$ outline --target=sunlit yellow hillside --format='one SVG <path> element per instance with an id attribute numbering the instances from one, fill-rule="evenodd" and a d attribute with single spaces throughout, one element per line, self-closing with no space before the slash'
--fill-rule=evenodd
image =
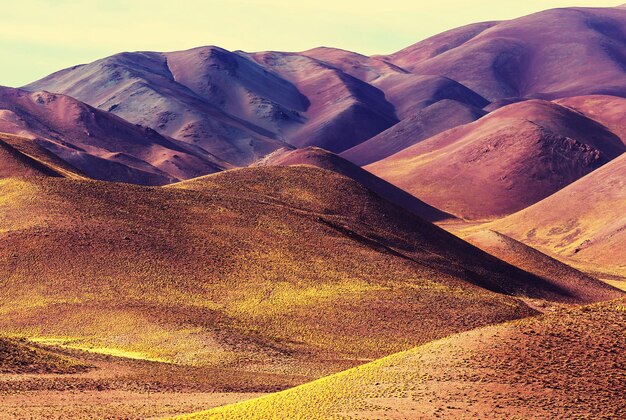
<path id="1" fill-rule="evenodd" d="M 626 392 L 626 345 L 622 339 L 626 331 L 626 301 L 622 300 L 573 309 L 458 334 L 342 372 L 290 390 L 180 418 L 191 419 L 277 419 L 386 418 L 395 419 L 418 418 L 565 418 L 622 418 L 626 412 L 626 402 L 623 397 Z"/>
<path id="2" fill-rule="evenodd" d="M 238 169 L 165 189 L 65 179 L 5 179 L 0 182 L 0 274 L 4 280 L 0 285 L 0 331 L 70 348 L 185 365 L 221 367 L 241 371 L 301 374 L 301 382 L 459 331 L 535 313 L 520 301 L 503 292 L 566 301 L 570 298 L 535 277 L 493 259 L 448 234 L 387 203 L 350 179 L 314 167 Z"/>

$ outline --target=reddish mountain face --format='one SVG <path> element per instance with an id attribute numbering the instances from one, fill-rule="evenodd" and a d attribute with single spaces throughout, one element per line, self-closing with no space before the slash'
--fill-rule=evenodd
<path id="1" fill-rule="evenodd" d="M 131 124 L 111 114 L 98 110 L 67 96 L 42 92 L 33 93 L 17 89 L 0 88 L 0 132 L 18 135 L 45 149 L 90 178 L 150 185 L 161 185 L 221 170 L 230 166 L 207 153 L 196 150 L 186 144 L 161 136 L 153 130 Z"/>
<path id="2" fill-rule="evenodd" d="M 243 99 L 234 82 L 240 79 L 231 68 L 238 65 L 231 53 L 218 49 L 193 49 L 185 54 L 172 54 L 173 68 L 184 68 L 188 63 L 192 68 L 201 69 L 205 59 L 207 68 L 212 70 L 211 74 L 205 76 L 206 91 L 196 93 L 184 84 L 194 85 L 193 76 L 183 71 L 182 83 L 178 83 L 169 65 L 169 57 L 160 53 L 122 53 L 88 64 L 60 71 L 25 87 L 29 90 L 44 90 L 66 94 L 100 109 L 111 112 L 130 122 L 152 128 L 160 133 L 196 146 L 235 164 L 246 164 L 284 145 L 282 141 L 275 138 L 271 132 L 228 113 L 224 110 L 237 107 Z M 228 88 L 233 94 L 229 98 L 221 85 L 230 78 L 235 79 Z M 268 85 L 267 89 L 275 89 L 273 85 Z"/>
<path id="3" fill-rule="evenodd" d="M 250 58 L 294 84 L 310 100 L 310 106 L 306 113 L 307 122 L 302 128 L 291 135 L 288 142 L 296 147 L 317 146 L 333 152 L 341 152 L 359 143 L 368 139 L 398 122 L 393 106 L 386 99 L 382 91 L 326 63 L 304 55 L 288 53 L 266 52 L 248 55 Z"/>
<path id="4" fill-rule="evenodd" d="M 601 166 L 626 150 L 619 138 L 603 126 L 576 112 L 546 101 L 532 100 L 507 106 L 473 123 L 452 129 L 366 167 L 370 171 L 442 210 L 467 219 L 489 219 L 513 213 L 537 202 Z"/>
<path id="5" fill-rule="evenodd" d="M 417 43 L 388 56 L 378 56 L 377 58 L 394 63 L 405 69 L 410 70 L 418 63 L 433 58 L 462 46 L 486 30 L 500 23 L 501 22 L 486 22 L 482 23 L 476 23 L 447 31 Z"/>
<path id="6" fill-rule="evenodd" d="M 622 8 L 570 8 L 551 10 L 509 21 L 473 25 L 448 32 L 418 43 L 404 50 L 381 59 L 387 60 L 416 74 L 429 74 L 449 77 L 463 84 L 491 101 L 512 97 L 529 97 L 556 98 L 579 95 L 598 94 L 609 94 L 624 96 L 626 92 L 626 9 Z"/>
<path id="7" fill-rule="evenodd" d="M 504 233 L 576 265 L 586 270 L 626 278 L 626 217 L 623 212 L 626 207 L 626 155 L 622 155 L 604 166 L 535 205 L 501 220 L 494 222 L 492 228 Z"/>
<path id="8" fill-rule="evenodd" d="M 618 97 L 605 95 L 592 95 L 588 96 L 581 96 L 561 99 L 554 102 L 560 105 L 572 109 L 598 122 L 606 127 L 618 136 L 625 145 L 626 143 L 626 99 Z"/>
<path id="9" fill-rule="evenodd" d="M 400 75 L 392 75 L 377 80 L 372 83 L 385 93 L 387 99 L 395 106 L 396 112 L 401 119 L 409 118 L 419 111 L 440 101 L 451 100 L 476 108 L 482 108 L 488 105 L 489 101 L 452 79 L 436 76 L 426 76 L 410 74 L 402 74 Z"/>
<path id="10" fill-rule="evenodd" d="M 267 154 L 290 143 L 297 146 L 318 145 L 336 151 L 341 151 L 382 131 L 397 122 L 393 106 L 387 102 L 380 90 L 330 65 L 304 55 L 277 53 L 244 54 L 230 52 L 217 47 L 203 47 L 190 50 L 170 53 L 123 53 L 89 64 L 60 71 L 26 87 L 29 91 L 42 89 L 67 94 L 101 109 L 112 112 L 128 121 L 150 127 L 161 133 L 202 148 L 235 165 L 246 165 Z"/>
<path id="11" fill-rule="evenodd" d="M 356 53 L 340 49 L 324 47 L 319 47 L 300 53 L 300 54 L 314 59 L 336 68 L 347 74 L 364 82 L 371 83 L 388 76 L 395 75 L 409 74 L 408 71 L 383 59 L 375 57 L 370 57 Z"/>

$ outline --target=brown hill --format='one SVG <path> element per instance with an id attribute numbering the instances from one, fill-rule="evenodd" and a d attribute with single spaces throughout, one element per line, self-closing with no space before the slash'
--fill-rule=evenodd
<path id="1" fill-rule="evenodd" d="M 435 76 L 408 74 L 393 74 L 376 80 L 372 83 L 384 92 L 388 101 L 394 105 L 398 117 L 402 120 L 410 117 L 420 110 L 441 101 L 455 101 L 465 105 L 469 108 L 476 108 L 480 109 L 488 105 L 489 101 L 457 82 L 448 78 Z"/>
<path id="2" fill-rule="evenodd" d="M 626 113 L 626 99 L 618 97 L 606 95 L 591 95 L 585 96 L 572 97 L 556 100 L 555 103 L 572 109 L 600 123 L 606 127 L 620 138 L 625 145 L 626 143 L 626 123 L 625 119 Z"/>
<path id="3" fill-rule="evenodd" d="M 501 22 L 490 22 L 476 23 L 453 29 L 434 36 L 419 42 L 393 54 L 386 56 L 380 56 L 376 58 L 396 63 L 401 67 L 408 69 L 417 64 L 435 57 L 462 46 L 486 30 Z"/>
<path id="4" fill-rule="evenodd" d="M 61 174 L 52 168 L 21 152 L 2 140 L 2 136 L 0 134 L 0 178 L 17 177 L 46 176 L 61 176 Z"/>
<path id="5" fill-rule="evenodd" d="M 319 47 L 302 52 L 301 51 L 300 55 L 306 56 L 332 66 L 351 76 L 367 83 L 370 83 L 384 77 L 391 75 L 408 74 L 407 71 L 387 61 L 374 57 L 370 57 L 357 53 L 335 48 Z"/>
<path id="6" fill-rule="evenodd" d="M 328 64 L 310 57 L 294 53 L 264 52 L 247 55 L 252 59 L 267 69 L 278 74 L 298 87 L 299 91 L 308 98 L 310 105 L 305 114 L 308 123 L 288 137 L 288 142 L 296 147 L 317 146 L 333 152 L 339 153 L 377 134 L 398 122 L 393 105 L 387 101 L 382 91 Z"/>
<path id="7" fill-rule="evenodd" d="M 617 136 L 600 124 L 574 111 L 546 101 L 532 100 L 513 104 L 500 109 L 475 122 L 449 130 L 366 167 L 372 173 L 419 197 L 429 204 L 457 216 L 469 219 L 489 219 L 513 213 L 537 202 L 596 169 L 622 153 L 626 148 Z"/>
<path id="8" fill-rule="evenodd" d="M 234 390 L 242 374 L 258 373 L 299 375 L 302 381 L 357 364 L 359 360 L 378 357 L 456 332 L 536 313 L 514 296 L 524 296 L 576 303 L 585 299 L 502 262 L 384 200 L 349 178 L 317 168 L 299 166 L 240 169 L 160 188 L 54 178 L 11 179 L 0 182 L 0 237 L 4 246 L 0 248 L 1 331 L 67 347 L 153 361 L 231 369 Z"/>
<path id="9" fill-rule="evenodd" d="M 612 274 L 626 277 L 626 252 L 624 246 L 626 239 L 626 217 L 623 211 L 626 205 L 626 155 L 622 155 L 613 161 L 560 191 L 532 206 L 508 217 L 494 222 L 491 227 L 514 238 L 571 263 L 583 269 L 604 274 Z"/>
<path id="10" fill-rule="evenodd" d="M 332 153 L 319 148 L 310 147 L 305 149 L 289 150 L 281 149 L 256 162 L 254 166 L 277 166 L 310 165 L 338 173 L 354 180 L 384 199 L 405 209 L 422 218 L 431 222 L 454 218 L 454 217 L 426 204 L 410 194 L 375 176 L 358 166 Z"/>
<path id="11" fill-rule="evenodd" d="M 53 353 L 35 346 L 25 340 L 4 338 L 0 338 L 0 374 L 7 373 L 17 374 L 32 373 L 46 373 L 65 374 L 81 372 L 88 370 L 91 367 L 79 364 L 76 360 Z"/>
<path id="12" fill-rule="evenodd" d="M 418 418 L 544 418 L 589 417 L 621 418 L 626 412 L 624 372 L 626 368 L 626 347 L 623 337 L 626 332 L 626 302 L 622 300 L 567 310 L 459 334 L 282 392 L 184 417 L 191 419 L 245 419 L 292 418 L 325 419 L 349 415 L 354 418 L 388 418 L 395 419 Z"/>

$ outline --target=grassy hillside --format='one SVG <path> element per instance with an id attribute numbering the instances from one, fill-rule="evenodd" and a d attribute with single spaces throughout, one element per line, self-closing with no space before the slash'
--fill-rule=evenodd
<path id="1" fill-rule="evenodd" d="M 185 365 L 224 367 L 256 372 L 301 374 L 304 381 L 456 332 L 535 313 L 518 299 L 501 293 L 521 294 L 563 301 L 578 301 L 538 278 L 495 260 L 456 238 L 386 202 L 348 178 L 313 167 L 239 169 L 166 188 L 157 188 L 64 179 L 0 180 L 0 238 L 5 245 L 0 250 L 1 331 L 75 349 Z"/>
<path id="2" fill-rule="evenodd" d="M 459 334 L 282 392 L 180 418 L 234 419 L 306 418 L 311 419 L 352 418 L 473 418 L 478 416 L 492 418 L 622 418 L 626 412 L 626 403 L 623 396 L 626 391 L 626 347 L 623 337 L 626 332 L 626 300 L 616 301 L 563 311 Z"/>

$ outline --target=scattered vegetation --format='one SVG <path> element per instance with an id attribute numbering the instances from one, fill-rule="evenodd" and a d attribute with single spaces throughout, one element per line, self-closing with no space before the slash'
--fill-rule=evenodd
<path id="1" fill-rule="evenodd" d="M 24 340 L 5 338 L 0 337 L 0 373 L 16 373 L 20 374 L 29 373 L 48 373 L 65 374 L 83 372 L 91 368 L 90 367 L 68 357 L 62 356 L 40 348 Z"/>
<path id="2" fill-rule="evenodd" d="M 346 177 L 311 167 L 237 169 L 165 188 L 62 179 L 3 180 L 0 184 L 0 229 L 4 246 L 0 250 L 0 314 L 0 331 L 71 348 L 185 365 L 244 369 L 248 371 L 301 375 L 303 382 L 460 331 L 536 313 L 515 297 L 489 291 L 517 284 L 532 284 L 536 279 L 497 261 L 442 231 L 393 206 Z"/>
<path id="3" fill-rule="evenodd" d="M 626 402 L 623 397 L 626 392 L 626 344 L 623 339 L 626 329 L 626 319 L 623 315 L 624 299 L 575 309 L 565 309 L 548 315 L 516 321 L 463 333 L 429 343 L 406 352 L 399 353 L 286 391 L 180 418 L 237 419 L 303 418 L 312 419 L 355 418 L 401 418 L 466 417 L 484 416 L 494 418 L 520 417 L 525 418 L 544 417 L 548 418 L 581 417 L 622 418 L 626 412 Z"/>

